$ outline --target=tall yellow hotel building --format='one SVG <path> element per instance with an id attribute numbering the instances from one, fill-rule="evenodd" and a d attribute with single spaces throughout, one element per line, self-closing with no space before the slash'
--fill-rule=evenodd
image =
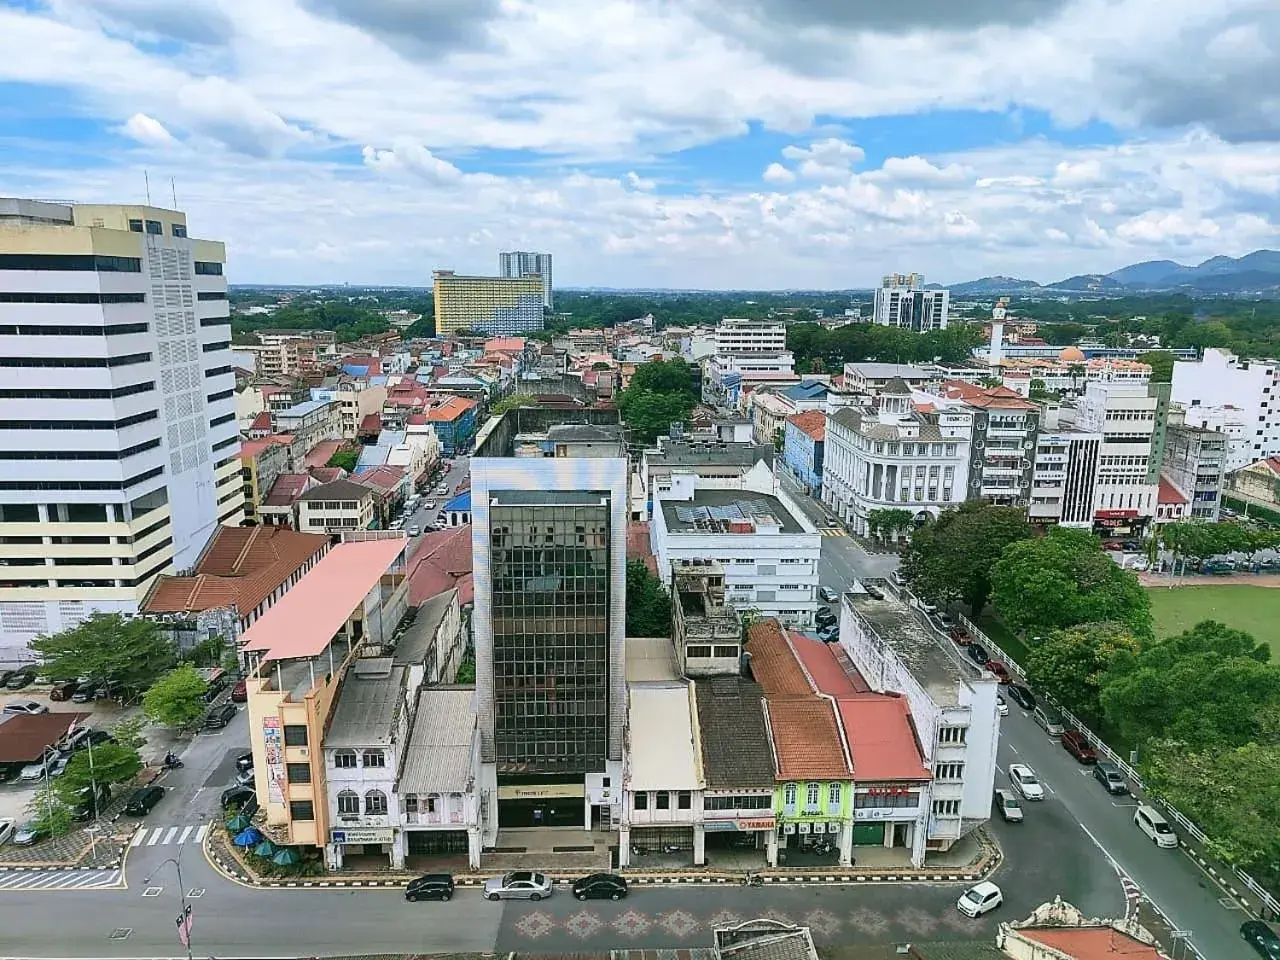
<path id="1" fill-rule="evenodd" d="M 0 667 L 32 659 L 29 640 L 73 626 L 94 611 L 134 614 L 158 575 L 192 567 L 219 524 L 240 525 L 243 512 L 224 245 L 189 237 L 185 213 L 151 206 L 65 204 L 0 196 L 0 558 Z"/>
<path id="2" fill-rule="evenodd" d="M 434 270 L 433 275 L 433 293 L 437 335 L 446 336 L 460 330 L 468 330 L 491 335 L 518 335 L 543 329 L 544 282 L 542 276 L 532 275 L 510 278 L 498 277 L 462 276 L 450 270 Z"/>

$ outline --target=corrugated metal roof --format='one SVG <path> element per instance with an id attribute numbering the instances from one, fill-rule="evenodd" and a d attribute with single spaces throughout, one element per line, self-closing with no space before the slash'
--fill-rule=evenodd
<path id="1" fill-rule="evenodd" d="M 391 658 L 366 658 L 355 662 L 347 673 L 324 742 L 326 747 L 384 746 L 390 744 L 394 732 L 396 714 L 401 704 L 405 667 L 392 665 Z"/>
<path id="2" fill-rule="evenodd" d="M 472 745 L 477 723 L 474 707 L 474 687 L 433 687 L 423 689 L 420 693 L 413 725 L 405 752 L 398 793 L 459 793 L 467 791 L 473 784 Z"/>

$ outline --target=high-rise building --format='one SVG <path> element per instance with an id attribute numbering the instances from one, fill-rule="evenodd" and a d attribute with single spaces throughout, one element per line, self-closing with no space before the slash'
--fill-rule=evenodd
<path id="1" fill-rule="evenodd" d="M 519 278 L 533 276 L 540 276 L 543 282 L 543 305 L 548 311 L 554 308 L 553 295 L 552 254 L 521 251 L 500 252 L 500 276 L 504 278 Z"/>
<path id="2" fill-rule="evenodd" d="M 478 708 L 486 790 L 497 799 L 497 824 L 589 827 L 600 818 L 608 824 L 622 778 L 622 757 L 626 702 L 624 663 L 626 530 L 628 515 L 628 465 L 624 432 L 615 411 L 518 408 L 488 422 L 479 435 L 471 463 L 475 604 L 473 620 Z"/>
<path id="3" fill-rule="evenodd" d="M 894 326 L 921 332 L 946 329 L 948 325 L 949 291 L 944 289 L 924 289 L 922 275 L 914 273 L 908 275 L 894 274 L 883 276 L 881 287 L 875 291 L 874 310 L 874 322 L 879 325 Z"/>
<path id="4" fill-rule="evenodd" d="M 437 334 L 446 335 L 462 330 L 495 335 L 518 335 L 543 329 L 544 279 L 536 275 L 512 278 L 500 277 L 461 276 L 450 270 L 435 270 L 433 274 L 433 294 Z"/>
<path id="5" fill-rule="evenodd" d="M 218 524 L 240 524 L 243 511 L 224 247 L 220 242 L 188 238 L 185 214 L 151 206 L 78 205 L 0 198 L 0 459 L 6 461 L 0 485 L 0 662 L 27 658 L 26 643 L 38 634 L 63 630 L 94 612 L 135 612 L 157 575 L 191 567 Z"/>
<path id="6" fill-rule="evenodd" d="M 1250 360 L 1241 358 L 1223 349 L 1208 348 L 1200 361 L 1176 361 L 1172 376 L 1171 401 L 1187 408 L 1186 422 L 1191 423 L 1199 419 L 1237 420 L 1246 425 L 1244 444 L 1238 444 L 1232 458 L 1233 463 L 1248 463 L 1280 454 L 1280 363 L 1274 360 Z"/>

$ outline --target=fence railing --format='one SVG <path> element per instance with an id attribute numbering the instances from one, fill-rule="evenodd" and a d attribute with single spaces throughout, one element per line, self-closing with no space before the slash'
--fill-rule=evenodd
<path id="1" fill-rule="evenodd" d="M 1095 750 L 1120 769 L 1131 783 L 1143 790 L 1147 789 L 1139 773 L 1094 733 L 1079 719 L 1042 691 L 1037 691 L 1037 697 L 1052 704 L 1074 728 L 1084 736 Z M 1027 679 L 1025 670 L 968 617 L 961 614 L 957 618 L 967 632 L 976 639 L 989 651 L 997 653 L 1010 671 L 1023 681 Z M 1147 797 L 1148 801 L 1156 803 L 1170 819 L 1198 842 L 1208 845 L 1211 839 L 1199 826 L 1166 802 Z M 1275 916 L 1280 914 L 1280 902 L 1247 873 L 1233 867 L 1231 873 Z"/>

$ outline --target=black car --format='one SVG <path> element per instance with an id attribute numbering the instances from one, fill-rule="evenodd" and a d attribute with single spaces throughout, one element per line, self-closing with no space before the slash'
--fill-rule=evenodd
<path id="1" fill-rule="evenodd" d="M 105 810 L 110 800 L 111 793 L 107 785 L 98 783 L 92 787 L 86 786 L 79 791 L 76 804 L 72 811 L 72 820 L 76 822 L 85 822 L 93 819 Z"/>
<path id="2" fill-rule="evenodd" d="M 249 815 L 256 811 L 257 803 L 255 790 L 250 787 L 237 785 L 228 788 L 221 793 L 220 799 L 221 805 L 225 808 L 235 807 L 240 812 Z"/>
<path id="3" fill-rule="evenodd" d="M 226 701 L 211 708 L 203 720 L 203 728 L 208 729 L 223 729 L 234 719 L 237 713 L 237 707 L 232 701 Z"/>
<path id="4" fill-rule="evenodd" d="M 79 703 L 86 703 L 94 699 L 101 684 L 99 680 L 88 680 L 80 683 L 71 697 L 72 702 Z"/>
<path id="5" fill-rule="evenodd" d="M 1122 795 L 1130 793 L 1122 772 L 1112 763 L 1100 760 L 1093 768 L 1093 775 L 1104 787 L 1111 794 Z"/>
<path id="6" fill-rule="evenodd" d="M 411 880 L 405 890 L 405 899 L 410 902 L 415 902 L 423 900 L 436 900 L 447 901 L 451 899 L 455 888 L 455 883 L 453 877 L 447 874 L 428 874 Z"/>
<path id="7" fill-rule="evenodd" d="M 18 671 L 7 669 L 0 669 L 0 686 L 6 683 L 11 676 Z"/>
<path id="8" fill-rule="evenodd" d="M 124 811 L 128 816 L 144 816 L 148 813 L 163 799 L 165 792 L 163 787 L 153 785 L 135 790 L 126 803 Z"/>
<path id="9" fill-rule="evenodd" d="M 586 876 L 574 881 L 572 885 L 572 894 L 577 900 L 598 899 L 608 899 L 616 901 L 626 897 L 628 892 L 627 883 L 621 876 L 605 873 L 597 873 Z"/>
<path id="10" fill-rule="evenodd" d="M 19 670 L 12 674 L 4 683 L 4 689 L 9 690 L 19 690 L 28 686 L 34 682 L 36 675 L 35 670 Z"/>
<path id="11" fill-rule="evenodd" d="M 983 667 L 990 659 L 986 650 L 979 644 L 975 642 L 970 644 L 966 649 L 967 654 L 973 661 Z"/>
<path id="12" fill-rule="evenodd" d="M 1280 936 L 1267 924 L 1258 920 L 1249 920 L 1242 924 L 1240 931 L 1241 936 L 1263 957 L 1267 960 L 1280 960 Z"/>
<path id="13" fill-rule="evenodd" d="M 246 752 L 241 754 L 237 755 L 235 762 L 236 769 L 239 773 L 253 769 L 253 756 L 252 752 Z"/>
<path id="14" fill-rule="evenodd" d="M 821 623 L 825 621 L 830 622 L 837 622 L 838 618 L 836 614 L 828 607 L 820 606 L 815 613 L 815 618 L 817 622 Z"/>
<path id="15" fill-rule="evenodd" d="M 1013 683 L 1009 684 L 1006 691 L 1008 696 L 1022 707 L 1029 710 L 1034 709 L 1036 705 L 1036 699 L 1029 689 L 1025 685 Z"/>

